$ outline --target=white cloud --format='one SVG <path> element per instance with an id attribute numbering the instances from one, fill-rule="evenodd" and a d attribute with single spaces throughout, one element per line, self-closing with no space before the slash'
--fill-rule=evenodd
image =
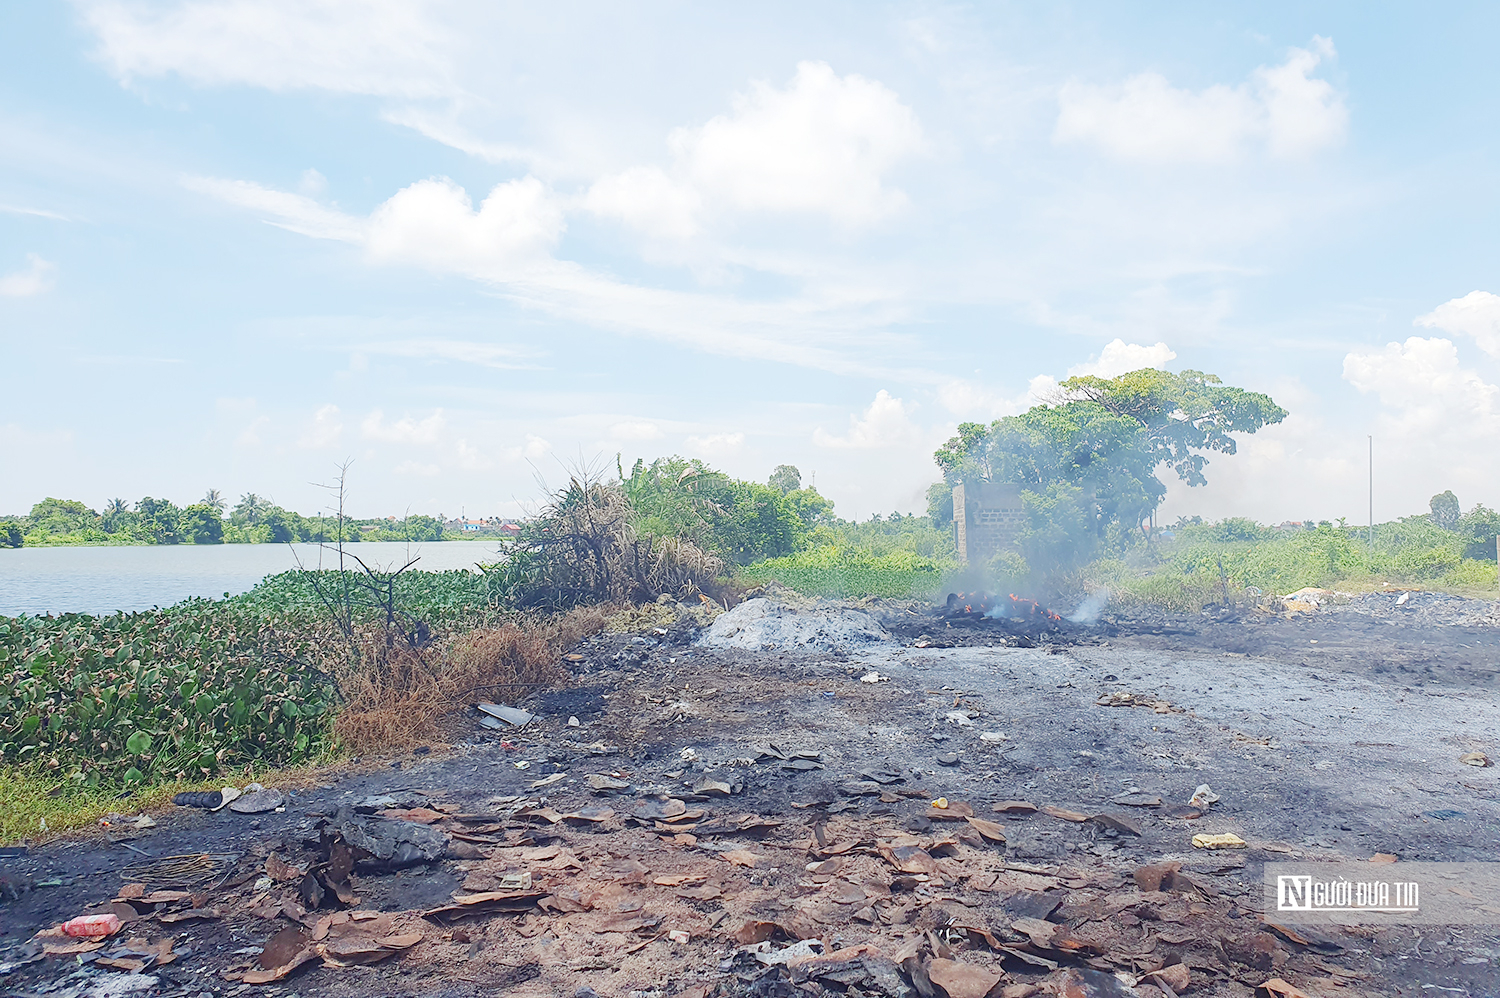
<path id="1" fill-rule="evenodd" d="M 440 474 L 441 469 L 438 465 L 430 463 L 424 463 L 413 460 L 407 460 L 396 466 L 393 470 L 396 475 L 406 477 L 434 477 Z"/>
<path id="2" fill-rule="evenodd" d="M 1439 306 L 1431 312 L 1416 319 L 1415 325 L 1438 329 L 1451 334 L 1469 336 L 1489 356 L 1500 359 L 1500 296 L 1488 292 L 1476 290 L 1460 298 L 1453 299 Z"/>
<path id="3" fill-rule="evenodd" d="M 1432 445 L 1478 434 L 1488 437 L 1500 429 L 1500 387 L 1487 383 L 1477 372 L 1461 367 L 1455 345 L 1448 339 L 1411 337 L 1403 343 L 1390 343 L 1380 352 L 1347 354 L 1344 361 L 1343 378 L 1362 392 L 1376 394 L 1384 405 L 1396 411 L 1390 414 L 1389 428 L 1404 437 L 1420 437 Z"/>
<path id="4" fill-rule="evenodd" d="M 983 421 L 1013 414 L 1019 410 L 1016 401 L 963 379 L 956 379 L 942 385 L 938 390 L 938 402 L 948 411 L 963 421 Z"/>
<path id="5" fill-rule="evenodd" d="M 516 276 L 528 266 L 547 258 L 566 226 L 562 211 L 555 197 L 535 177 L 528 177 L 495 185 L 476 212 L 465 190 L 446 177 L 421 181 L 406 187 L 377 208 L 370 218 L 366 246 L 376 261 L 413 263 L 439 270 L 451 270 L 485 279 L 504 280 Z"/>
<path id="6" fill-rule="evenodd" d="M 1089 361 L 1072 367 L 1067 372 L 1070 377 L 1090 375 L 1108 379 L 1145 368 L 1162 368 L 1170 361 L 1176 358 L 1176 354 L 1163 341 L 1151 346 L 1125 343 L 1117 337 L 1104 347 L 1097 357 L 1091 357 Z"/>
<path id="7" fill-rule="evenodd" d="M 1311 75 L 1322 61 L 1336 56 L 1332 41 L 1317 36 L 1309 49 L 1293 48 L 1282 65 L 1257 67 L 1248 81 L 1235 87 L 1216 85 L 1197 92 L 1173 87 L 1162 75 L 1150 71 L 1127 78 L 1123 83 L 1103 86 L 1071 82 L 1059 94 L 1060 110 L 1054 133 L 1055 140 L 1095 142 L 1117 159 L 1147 162 L 1222 162 L 1236 159 L 1260 144 L 1275 158 L 1298 158 L 1341 142 L 1347 129 L 1348 112 L 1342 95 L 1327 81 Z"/>
<path id="8" fill-rule="evenodd" d="M 615 440 L 626 441 L 643 441 L 659 439 L 663 436 L 662 430 L 654 423 L 647 421 L 626 421 L 611 425 L 608 436 Z"/>
<path id="9" fill-rule="evenodd" d="M 182 186 L 233 205 L 271 216 L 270 224 L 310 237 L 356 243 L 364 241 L 366 234 L 365 221 L 328 207 L 306 196 L 269 188 L 247 181 L 202 177 L 186 176 L 181 179 Z"/>
<path id="10" fill-rule="evenodd" d="M 587 210 L 622 221 L 652 236 L 683 239 L 698 233 L 703 216 L 731 212 L 794 212 L 823 214 L 846 226 L 868 225 L 904 207 L 905 193 L 886 185 L 885 174 L 899 161 L 923 150 L 923 133 L 913 111 L 883 84 L 855 74 L 840 77 L 824 62 L 802 62 L 785 90 L 763 82 L 753 83 L 748 93 L 735 96 L 731 113 L 717 116 L 700 126 L 676 129 L 668 136 L 672 168 L 636 167 L 596 182 L 582 201 Z"/>
<path id="11" fill-rule="evenodd" d="M 552 449 L 552 443 L 538 436 L 529 433 L 525 435 L 523 444 L 507 448 L 506 457 L 513 461 L 524 459 L 535 460 L 542 457 Z"/>
<path id="12" fill-rule="evenodd" d="M 9 297 L 29 297 L 51 290 L 55 283 L 56 264 L 45 260 L 35 253 L 28 253 L 27 257 L 28 265 L 25 269 L 0 277 L 0 296 Z"/>
<path id="13" fill-rule="evenodd" d="M 456 445 L 459 466 L 463 469 L 473 471 L 490 469 L 494 463 L 484 455 L 479 448 L 469 444 L 466 440 L 460 439 Z"/>
<path id="14" fill-rule="evenodd" d="M 366 439 L 395 443 L 420 444 L 430 445 L 438 442 L 446 428 L 446 420 L 441 409 L 436 410 L 426 419 L 415 421 L 408 415 L 393 423 L 385 423 L 383 411 L 376 409 L 367 415 L 361 423 L 361 434 Z"/>
<path id="15" fill-rule="evenodd" d="M 910 444 L 919 435 L 910 417 L 910 407 L 899 398 L 893 398 L 887 390 L 881 389 L 861 416 L 850 416 L 849 433 L 844 437 L 835 437 L 819 427 L 814 432 L 814 443 L 821 447 L 868 449 Z"/>
<path id="16" fill-rule="evenodd" d="M 34 207 L 0 204 L 0 212 L 11 214 L 39 217 L 59 221 L 72 221 L 69 217 L 59 213 Z"/>
<path id="17" fill-rule="evenodd" d="M 96 55 L 121 82 L 176 73 L 190 82 L 209 85 L 247 84 L 277 91 L 319 88 L 336 92 L 412 99 L 459 96 L 462 91 L 451 79 L 446 51 L 452 39 L 425 16 L 425 5 L 391 0 L 226 0 L 187 2 L 165 9 L 114 0 L 83 0 L 83 20 L 100 39 Z"/>
<path id="18" fill-rule="evenodd" d="M 298 187 L 299 192 L 308 196 L 314 196 L 326 193 L 328 186 L 327 178 L 315 168 L 309 168 L 302 173 L 299 180 Z"/>
<path id="19" fill-rule="evenodd" d="M 738 450 L 744 442 L 746 435 L 742 432 L 715 434 L 704 436 L 687 436 L 685 443 L 690 452 L 707 456 L 717 456 L 727 454 Z"/>
<path id="20" fill-rule="evenodd" d="M 309 449 L 317 449 L 333 445 L 340 439 L 343 428 L 339 407 L 332 404 L 326 404 L 317 411 L 299 439 L 300 446 Z M 254 435 L 254 423 L 250 431 L 256 443 L 259 437 Z"/>

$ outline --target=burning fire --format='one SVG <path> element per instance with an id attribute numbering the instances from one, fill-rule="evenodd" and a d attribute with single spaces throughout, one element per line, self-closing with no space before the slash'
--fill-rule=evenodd
<path id="1" fill-rule="evenodd" d="M 1005 604 L 992 594 L 975 592 L 950 594 L 947 601 L 948 613 L 978 613 L 984 616 L 1020 618 L 1041 617 L 1051 621 L 1062 621 L 1061 616 L 1035 601 L 1009 594 L 1009 604 Z"/>

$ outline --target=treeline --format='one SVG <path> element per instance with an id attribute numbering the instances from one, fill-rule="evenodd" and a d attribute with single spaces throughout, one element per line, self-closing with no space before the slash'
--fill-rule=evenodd
<path id="1" fill-rule="evenodd" d="M 45 546 L 96 544 L 135 545 L 389 541 L 427 542 L 444 540 L 444 527 L 441 519 L 416 514 L 400 519 L 359 519 L 320 515 L 308 517 L 283 508 L 255 494 L 247 492 L 231 510 L 217 490 L 210 490 L 202 500 L 181 508 L 169 500 L 145 497 L 133 504 L 117 497 L 98 512 L 77 500 L 47 498 L 33 506 L 28 515 L 0 517 L 0 547 Z"/>

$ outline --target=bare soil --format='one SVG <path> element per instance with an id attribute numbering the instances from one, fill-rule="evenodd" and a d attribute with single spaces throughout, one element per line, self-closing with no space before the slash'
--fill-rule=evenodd
<path id="1" fill-rule="evenodd" d="M 1145 613 L 1050 628 L 953 619 L 923 605 L 863 602 L 893 638 L 817 651 L 692 646 L 690 634 L 594 636 L 578 647 L 571 684 L 526 703 L 540 717 L 519 732 L 484 733 L 469 719 L 453 719 L 466 740 L 370 768 L 329 773 L 326 784 L 293 793 L 284 812 L 252 816 L 177 809 L 124 843 L 97 836 L 55 842 L 0 861 L 0 994 L 569 995 L 588 987 L 601 996 L 889 994 L 984 994 L 1151 995 L 1247 996 L 1277 976 L 1311 995 L 1493 995 L 1500 991 L 1500 928 L 1408 927 L 1312 933 L 1278 927 L 1261 909 L 1261 866 L 1293 858 L 1494 860 L 1500 823 L 1500 769 L 1461 764 L 1464 752 L 1500 755 L 1500 633 L 1490 604 L 1417 594 L 1397 607 L 1394 594 L 1292 617 L 1236 607 L 1187 618 Z M 146 858 L 208 852 L 235 857 L 223 872 L 175 902 L 124 901 L 140 916 L 115 938 L 173 939 L 176 961 L 131 975 L 87 961 L 111 950 L 36 959 L 35 933 L 132 892 L 125 868 Z M 304 910 L 295 879 L 263 881 L 268 868 L 320 862 L 320 830 L 342 805 L 414 817 L 452 837 L 445 859 L 392 872 L 357 867 L 349 883 L 358 901 Z M 316 958 L 266 986 L 239 982 L 273 934 L 348 910 L 392 913 L 394 927 L 422 941 L 373 965 L 341 969 Z M 815 938 L 827 953 L 767 968 L 746 947 L 776 951 Z M 1249 848 L 1221 853 L 1192 848 L 1195 833 L 1239 834 Z M 484 892 L 502 895 L 463 917 L 422 914 Z M 1196 818 L 1174 817 L 1203 783 L 1222 798 Z M 1179 862 L 1179 879 L 1138 879 L 1140 868 Z M 589 775 L 627 782 L 623 792 L 594 793 Z M 1047 810 L 996 810 L 1005 801 L 1024 801 Z M 214 916 L 173 922 L 174 911 Z"/>

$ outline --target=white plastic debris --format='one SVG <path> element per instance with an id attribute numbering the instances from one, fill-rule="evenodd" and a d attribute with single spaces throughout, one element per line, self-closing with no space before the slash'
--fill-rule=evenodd
<path id="1" fill-rule="evenodd" d="M 889 677 L 881 675 L 878 671 L 872 671 L 861 677 L 860 682 L 872 684 L 889 681 Z"/>
<path id="2" fill-rule="evenodd" d="M 1220 796 L 1213 792 L 1209 784 L 1201 784 L 1197 788 L 1189 802 L 1191 806 L 1206 809 L 1220 800 Z"/>
<path id="3" fill-rule="evenodd" d="M 575 716 L 570 716 L 568 722 L 567 721 L 569 727 L 580 727 L 580 723 L 579 719 Z"/>
<path id="4" fill-rule="evenodd" d="M 489 703 L 480 703 L 475 706 L 483 714 L 505 722 L 514 726 L 523 726 L 531 721 L 535 717 L 530 713 L 519 708 Z"/>
<path id="5" fill-rule="evenodd" d="M 1397 600 L 1395 605 L 1401 606 L 1406 604 L 1410 598 L 1411 594 L 1411 591 L 1405 591 Z"/>
<path id="6" fill-rule="evenodd" d="M 957 725 L 961 727 L 968 727 L 973 726 L 973 722 L 965 711 L 954 710 L 946 713 L 945 718 L 948 723 Z"/>
<path id="7" fill-rule="evenodd" d="M 1008 736 L 1002 732 L 996 731 L 987 731 L 980 734 L 981 742 L 996 743 L 1008 740 Z"/>
<path id="8" fill-rule="evenodd" d="M 536 789 L 556 783 L 566 778 L 567 774 L 564 772 L 558 772 L 533 782 L 529 785 L 532 789 Z"/>
<path id="9" fill-rule="evenodd" d="M 695 749 L 689 747 L 681 750 L 680 755 L 681 762 L 690 763 L 697 761 L 699 756 Z"/>

